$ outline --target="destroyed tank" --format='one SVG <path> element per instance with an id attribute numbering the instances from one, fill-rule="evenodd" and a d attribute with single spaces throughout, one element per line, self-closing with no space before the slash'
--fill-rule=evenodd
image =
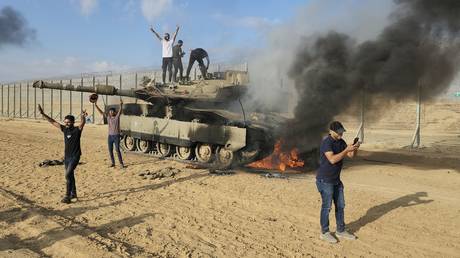
<path id="1" fill-rule="evenodd" d="M 120 117 L 121 145 L 126 151 L 144 153 L 164 158 L 171 157 L 181 161 L 194 162 L 204 165 L 215 166 L 219 168 L 228 168 L 239 165 L 244 165 L 262 159 L 272 153 L 275 140 L 273 134 L 278 118 L 259 113 L 246 114 L 240 99 L 248 90 L 248 72 L 232 71 L 213 73 L 212 79 L 193 81 L 187 85 L 172 84 L 164 85 L 150 81 L 143 88 L 119 89 L 110 85 L 96 85 L 92 87 L 66 85 L 41 81 L 35 81 L 32 87 L 84 92 L 113 96 L 124 96 L 142 100 L 146 103 L 125 103 Z"/>

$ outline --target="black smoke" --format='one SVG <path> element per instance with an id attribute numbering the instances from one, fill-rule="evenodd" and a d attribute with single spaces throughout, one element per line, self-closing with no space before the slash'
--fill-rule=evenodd
<path id="1" fill-rule="evenodd" d="M 332 31 L 316 39 L 304 38 L 289 72 L 289 76 L 293 79 L 300 99 L 294 112 L 296 117 L 289 126 L 284 138 L 292 140 L 287 147 L 297 147 L 302 150 L 306 151 L 319 145 L 321 135 L 327 131 L 328 124 L 338 115 L 360 103 L 361 92 L 365 89 L 368 99 L 377 96 L 393 100 L 415 99 L 420 84 L 425 97 L 435 96 L 443 91 L 449 86 L 457 72 L 460 49 L 459 39 L 460 25 L 460 0 L 395 0 L 397 9 L 390 16 L 391 22 L 376 39 L 358 44 L 350 36 Z"/>
<path id="2" fill-rule="evenodd" d="M 32 29 L 27 26 L 27 22 L 21 14 L 9 6 L 5 6 L 0 11 L 0 47 L 10 44 L 11 45 L 24 46 L 28 42 L 34 40 L 36 35 L 36 30 Z"/>

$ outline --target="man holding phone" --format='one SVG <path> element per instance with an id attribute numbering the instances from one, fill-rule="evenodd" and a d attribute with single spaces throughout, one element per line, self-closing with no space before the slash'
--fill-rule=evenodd
<path id="1" fill-rule="evenodd" d="M 344 199 L 343 184 L 340 179 L 340 175 L 345 157 L 353 158 L 356 154 L 360 144 L 356 138 L 353 144 L 347 145 L 342 138 L 343 134 L 346 130 L 339 121 L 334 121 L 330 124 L 329 131 L 329 135 L 323 139 L 320 148 L 320 165 L 317 172 L 316 181 L 317 188 L 321 195 L 322 203 L 320 217 L 321 231 L 320 239 L 324 240 L 330 243 L 337 243 L 337 239 L 333 236 L 329 230 L 329 215 L 332 204 L 334 201 L 337 229 L 335 237 L 353 240 L 357 237 L 345 230 L 344 213 L 345 200 Z"/>

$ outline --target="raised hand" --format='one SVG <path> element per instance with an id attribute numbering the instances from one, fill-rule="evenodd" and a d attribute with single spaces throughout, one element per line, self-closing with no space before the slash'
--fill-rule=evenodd
<path id="1" fill-rule="evenodd" d="M 356 146 L 351 144 L 349 145 L 348 145 L 346 149 L 348 153 L 349 152 L 352 152 L 357 150 L 359 148 Z"/>

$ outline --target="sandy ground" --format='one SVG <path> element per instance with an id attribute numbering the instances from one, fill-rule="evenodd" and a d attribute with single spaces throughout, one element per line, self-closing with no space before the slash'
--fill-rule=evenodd
<path id="1" fill-rule="evenodd" d="M 87 125 L 82 138 L 82 163 L 77 169 L 76 176 L 79 201 L 66 206 L 59 202 L 64 192 L 64 170 L 62 166 L 41 168 L 37 165 L 45 159 L 59 159 L 63 154 L 63 139 L 59 130 L 44 122 L 11 120 L 0 119 L 0 257 L 187 257 L 425 257 L 460 257 L 460 162 L 458 158 L 460 147 L 458 134 L 424 134 L 426 144 L 420 151 L 410 151 L 400 147 L 410 143 L 410 131 L 375 130 L 366 132 L 367 142 L 357 159 L 346 163 L 342 178 L 345 185 L 347 227 L 359 237 L 357 241 L 343 241 L 333 246 L 319 240 L 319 220 L 320 198 L 314 182 L 314 172 L 310 171 L 283 179 L 265 178 L 263 174 L 241 168 L 228 175 L 211 175 L 207 170 L 187 168 L 185 164 L 136 155 L 124 155 L 128 166 L 125 171 L 108 168 L 105 126 Z M 167 167 L 176 168 L 177 175 L 154 179 L 146 178 L 138 175 L 147 170 L 154 172 Z M 334 216 L 331 212 L 331 226 L 335 229 Z"/>

